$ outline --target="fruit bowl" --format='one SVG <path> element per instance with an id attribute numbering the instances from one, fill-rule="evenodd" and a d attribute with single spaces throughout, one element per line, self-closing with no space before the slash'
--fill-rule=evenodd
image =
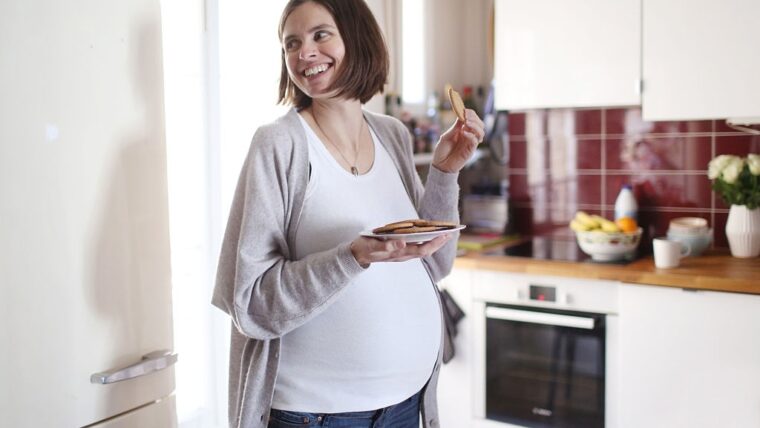
<path id="1" fill-rule="evenodd" d="M 600 230 L 582 231 L 575 231 L 578 244 L 584 253 L 588 254 L 594 261 L 616 261 L 632 257 L 640 242 L 642 234 L 642 228 L 638 227 L 636 231 L 632 232 L 605 232 Z"/>

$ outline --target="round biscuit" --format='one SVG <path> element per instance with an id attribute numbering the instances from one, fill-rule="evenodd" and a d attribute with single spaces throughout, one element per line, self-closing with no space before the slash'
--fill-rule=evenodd
<path id="1" fill-rule="evenodd" d="M 429 220 L 421 219 L 413 219 L 415 220 L 410 220 L 414 225 L 415 226 L 419 227 L 424 226 L 429 226 L 428 221 Z"/>
<path id="2" fill-rule="evenodd" d="M 460 121 L 465 122 L 465 107 L 462 99 L 459 93 L 449 86 L 448 89 L 448 96 L 453 110 L 457 116 Z"/>
<path id="3" fill-rule="evenodd" d="M 414 226 L 412 227 L 397 229 L 391 232 L 393 234 L 400 234 L 417 233 L 430 232 L 440 230 L 438 227 L 432 226 Z"/>
<path id="4" fill-rule="evenodd" d="M 415 225 L 411 222 L 397 222 L 388 224 L 384 226 L 373 229 L 371 233 L 378 234 L 389 233 L 395 230 L 401 228 L 405 228 L 412 227 Z"/>
<path id="5" fill-rule="evenodd" d="M 459 225 L 457 224 L 452 222 L 444 221 L 431 220 L 427 222 L 428 227 L 429 226 L 434 226 L 448 228 L 453 228 Z"/>
<path id="6" fill-rule="evenodd" d="M 412 219 L 404 220 L 397 223 L 411 223 L 415 226 L 425 225 L 427 221 L 427 220 L 416 218 L 414 219 Z"/>

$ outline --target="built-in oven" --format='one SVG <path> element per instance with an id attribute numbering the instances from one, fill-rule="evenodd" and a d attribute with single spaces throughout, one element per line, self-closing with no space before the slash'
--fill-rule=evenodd
<path id="1" fill-rule="evenodd" d="M 616 361 L 616 323 L 617 283 L 593 281 L 584 285 L 582 281 L 564 278 L 538 277 L 527 275 L 507 275 L 499 277 L 505 282 L 500 285 L 488 284 L 477 298 L 474 307 L 477 319 L 474 330 L 476 352 L 473 371 L 474 411 L 478 427 L 536 427 L 589 428 L 614 426 L 614 408 Z"/>

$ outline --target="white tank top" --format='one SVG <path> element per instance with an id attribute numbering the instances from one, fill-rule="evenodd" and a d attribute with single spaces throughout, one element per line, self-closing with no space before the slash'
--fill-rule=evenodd
<path id="1" fill-rule="evenodd" d="M 432 373 L 441 341 L 441 315 L 433 284 L 420 259 L 403 262 L 374 263 L 356 278 L 330 307 L 306 324 L 282 337 L 279 367 L 272 407 L 282 410 L 327 413 L 373 410 L 401 402 L 421 389 Z M 295 257 L 299 259 L 355 239 L 361 231 L 391 222 L 418 216 L 390 157 L 372 132 L 375 160 L 370 172 L 356 177 L 342 168 L 302 118 L 309 145 L 309 158 L 312 169 L 303 211 L 296 234 Z"/>

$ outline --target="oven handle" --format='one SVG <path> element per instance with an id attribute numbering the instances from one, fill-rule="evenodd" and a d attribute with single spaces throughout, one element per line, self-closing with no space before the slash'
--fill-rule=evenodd
<path id="1" fill-rule="evenodd" d="M 592 330 L 594 329 L 595 320 L 591 318 L 532 311 L 512 309 L 499 307 L 492 307 L 486 307 L 486 318 L 513 321 L 533 323 L 557 326 L 570 327 Z"/>

